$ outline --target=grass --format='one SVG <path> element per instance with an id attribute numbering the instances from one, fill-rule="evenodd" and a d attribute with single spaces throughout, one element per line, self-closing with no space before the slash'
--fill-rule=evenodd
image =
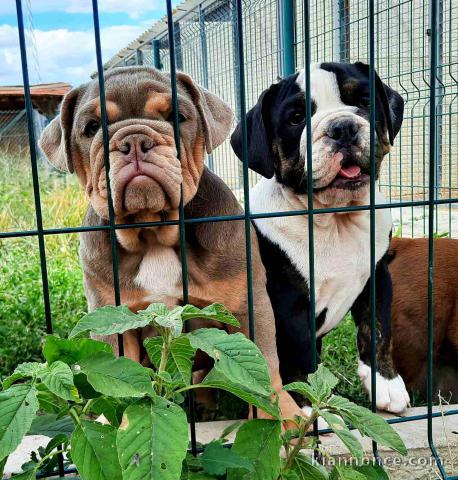
<path id="1" fill-rule="evenodd" d="M 38 242 L 36 236 L 0 240 L 0 376 L 8 375 L 19 362 L 40 360 L 40 348 L 42 339 L 45 334 L 45 324 Z M 55 332 L 64 336 L 87 309 L 82 286 L 82 274 L 78 258 L 78 234 L 45 236 L 53 326 Z M 27 155 L 17 156 L 0 156 L 0 202 L 2 209 L 0 216 L 0 231 L 25 230 L 34 229 L 36 225 L 32 177 Z M 84 193 L 74 177 L 62 175 L 50 171 L 42 164 L 39 170 L 43 223 L 46 228 L 80 226 L 87 205 Z M 324 338 L 322 360 L 341 380 L 338 387 L 338 393 L 367 406 L 367 399 L 356 372 L 357 365 L 356 330 L 352 318 L 348 315 L 342 323 Z"/>
<path id="2" fill-rule="evenodd" d="M 0 239 L 0 376 L 7 375 L 19 362 L 40 360 L 41 341 L 45 333 L 45 321 L 38 242 L 36 237 Z M 87 308 L 82 287 L 82 275 L 78 259 L 78 235 L 46 235 L 46 251 L 48 263 L 48 274 L 54 331 L 64 336 Z M 33 188 L 30 166 L 27 155 L 21 156 L 0 156 L 0 202 L 2 209 L 0 216 L 0 231 L 30 230 L 36 228 Z M 80 225 L 86 206 L 84 194 L 73 178 L 50 172 L 42 165 L 39 172 L 44 227 L 63 227 Z"/>
<path id="3" fill-rule="evenodd" d="M 340 380 L 335 390 L 336 394 L 341 395 L 365 407 L 370 407 L 370 403 L 367 395 L 357 373 L 357 364 L 359 356 L 356 341 L 357 330 L 354 321 L 349 313 L 339 325 L 324 337 L 321 358 L 323 362 Z"/>

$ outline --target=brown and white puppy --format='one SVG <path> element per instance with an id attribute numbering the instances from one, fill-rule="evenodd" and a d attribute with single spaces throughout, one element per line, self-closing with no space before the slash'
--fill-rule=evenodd
<path id="1" fill-rule="evenodd" d="M 397 369 L 403 377 L 408 388 L 426 393 L 428 342 L 428 239 L 393 238 L 391 243 L 389 268 L 393 284 L 392 324 L 393 332 L 393 355 Z M 433 347 L 434 369 L 434 391 L 447 398 L 452 394 L 451 402 L 455 404 L 458 397 L 458 239 L 434 239 L 434 340 Z"/>
<path id="2" fill-rule="evenodd" d="M 106 74 L 105 83 L 109 138 L 110 183 L 117 224 L 177 219 L 182 185 L 186 218 L 241 214 L 241 208 L 229 188 L 204 166 L 205 149 L 209 153 L 224 141 L 230 130 L 233 116 L 229 106 L 216 96 L 196 85 L 190 77 L 182 73 L 177 73 L 180 128 L 181 164 L 177 157 L 173 128 L 170 77 L 162 72 L 144 67 L 114 69 Z M 91 201 L 83 225 L 94 226 L 108 224 L 107 183 L 104 164 L 100 98 L 97 80 L 68 92 L 63 101 L 60 114 L 43 132 L 40 144 L 48 159 L 59 169 L 76 174 Z M 244 225 L 242 221 L 187 224 L 186 229 L 186 244 L 189 280 L 189 301 L 200 308 L 215 301 L 224 304 L 240 321 L 243 333 L 248 334 L 247 296 Z M 134 311 L 144 308 L 152 302 L 163 302 L 170 306 L 183 303 L 181 261 L 178 225 L 148 228 L 117 229 L 116 234 L 119 263 L 121 302 Z M 275 341 L 275 323 L 271 306 L 266 290 L 266 279 L 257 244 L 256 234 L 252 231 L 252 253 L 255 323 L 257 343 L 267 358 L 274 388 L 279 392 L 283 416 L 290 416 L 301 411 L 290 396 L 283 392 Z M 112 261 L 109 231 L 84 232 L 81 236 L 80 256 L 84 272 L 84 284 L 90 310 L 114 303 Z M 136 360 L 143 361 L 142 338 L 145 332 L 132 331 L 124 335 L 126 355 Z M 112 335 L 108 340 L 117 348 L 117 339 Z"/>

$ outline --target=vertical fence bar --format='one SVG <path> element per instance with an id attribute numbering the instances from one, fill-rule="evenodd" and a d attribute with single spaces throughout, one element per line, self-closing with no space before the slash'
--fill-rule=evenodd
<path id="1" fill-rule="evenodd" d="M 112 264 L 115 304 L 119 306 L 121 302 L 119 282 L 118 257 L 115 224 L 115 218 L 110 181 L 109 141 L 106 107 L 104 71 L 101 49 L 99 16 L 97 0 L 92 0 L 93 15 L 94 33 L 96 54 L 100 104 L 101 112 L 101 120 L 103 139 L 103 144 L 104 162 L 106 177 L 107 198 L 108 206 L 112 260 Z M 124 355 L 124 347 L 122 334 L 118 334 L 118 343 L 119 355 Z"/>
<path id="2" fill-rule="evenodd" d="M 179 112 L 176 69 L 177 70 L 175 43 L 175 27 L 178 23 L 174 23 L 171 0 L 166 0 L 170 64 L 170 76 L 172 96 L 173 118 L 173 123 L 175 143 L 177 152 L 177 158 L 181 163 L 181 145 L 179 123 Z M 183 294 L 183 304 L 189 303 L 189 289 L 187 263 L 186 242 L 184 216 L 184 207 L 183 186 L 181 186 L 179 212 L 179 226 L 180 248 L 182 272 Z M 188 392 L 188 399 L 190 420 L 191 450 L 193 455 L 197 455 L 197 445 L 195 425 L 195 409 L 193 392 Z"/>
<path id="3" fill-rule="evenodd" d="M 52 334 L 53 330 L 49 288 L 45 243 L 43 229 L 43 224 L 39 181 L 37 159 L 37 148 L 33 116 L 33 107 L 31 98 L 27 56 L 24 27 L 24 21 L 22 7 L 22 0 L 16 0 L 16 8 L 22 72 L 24 89 L 24 95 L 26 112 L 32 174 L 34 197 L 34 201 L 38 239 L 44 307 L 45 314 L 46 330 L 46 334 Z M 59 477 L 64 477 L 65 473 L 64 468 L 63 456 L 59 453 L 58 458 L 58 467 Z"/>
<path id="4" fill-rule="evenodd" d="M 377 340 L 376 329 L 376 285 L 375 236 L 376 232 L 375 227 L 375 178 L 376 174 L 375 159 L 375 147 L 376 103 L 375 80 L 375 9 L 374 0 L 369 0 L 369 15 L 368 19 L 369 23 L 368 33 L 369 53 L 369 78 L 370 100 L 370 315 L 371 319 L 371 405 L 373 413 L 377 411 L 376 402 L 376 374 L 377 370 L 376 355 Z M 377 443 L 374 440 L 372 443 L 374 455 L 378 463 L 380 463 L 380 457 L 378 451 Z"/>
<path id="5" fill-rule="evenodd" d="M 162 69 L 162 65 L 160 57 L 160 41 L 157 39 L 153 39 L 152 42 L 153 60 L 153 64 L 156 69 L 160 70 Z"/>
<path id="6" fill-rule="evenodd" d="M 279 30 L 280 34 L 280 50 L 281 54 L 280 59 L 281 59 L 280 70 L 283 77 L 293 74 L 295 70 L 295 0 L 280 0 L 279 6 L 280 14 Z"/>
<path id="7" fill-rule="evenodd" d="M 309 300 L 310 304 L 309 313 L 309 320 L 311 329 L 312 355 L 312 367 L 315 372 L 318 360 L 317 351 L 316 323 L 315 306 L 315 276 L 314 233 L 313 188 L 313 179 L 312 175 L 313 161 L 312 155 L 311 102 L 310 68 L 311 62 L 310 33 L 310 9 L 309 0 L 303 0 L 303 15 L 304 57 L 304 71 L 306 106 L 306 127 L 307 149 L 306 167 L 307 169 L 307 184 L 308 232 L 309 282 Z M 316 421 L 313 428 L 314 432 L 314 436 L 318 438 L 318 422 Z M 318 452 L 315 451 L 315 457 Z"/>
<path id="8" fill-rule="evenodd" d="M 203 84 L 204 88 L 208 89 L 209 83 L 208 56 L 208 50 L 206 33 L 205 22 L 205 13 L 201 3 L 199 6 L 198 12 L 199 16 L 199 31 L 201 52 L 202 66 L 202 72 Z M 214 159 L 213 154 L 208 154 L 207 158 L 208 160 L 208 168 L 212 171 L 214 171 Z"/>
<path id="9" fill-rule="evenodd" d="M 243 184 L 244 194 L 245 230 L 246 257 L 247 271 L 247 294 L 249 322 L 249 335 L 251 340 L 255 341 L 254 317 L 252 275 L 251 248 L 251 230 L 250 207 L 249 180 L 247 127 L 246 118 L 246 97 L 244 53 L 242 0 L 235 0 L 236 26 L 237 38 L 236 50 L 238 61 L 238 90 L 240 102 L 240 120 L 242 139 Z"/>
<path id="10" fill-rule="evenodd" d="M 439 37 L 438 24 L 440 19 L 439 14 L 439 4 L 440 0 L 431 0 L 430 7 L 430 30 L 431 34 L 430 51 L 429 94 L 430 98 L 429 123 L 429 185 L 428 212 L 429 216 L 428 221 L 428 357 L 427 361 L 428 365 L 427 386 L 428 420 L 427 424 L 428 434 L 428 443 L 440 474 L 443 479 L 447 479 L 447 475 L 438 454 L 434 443 L 433 432 L 433 421 L 433 366 L 434 360 L 433 356 L 434 334 L 434 298 L 433 294 L 434 280 L 434 221 L 436 190 L 436 163 L 438 151 L 437 146 L 437 97 L 438 81 L 437 77 L 438 59 L 438 43 Z"/>
<path id="11" fill-rule="evenodd" d="M 333 0 L 334 13 L 333 11 L 334 19 L 334 30 L 335 34 L 334 51 L 335 49 L 334 55 L 335 61 L 344 62 L 348 62 L 350 55 L 350 11 L 350 7 L 349 0 Z"/>
<path id="12" fill-rule="evenodd" d="M 235 121 L 242 121 L 243 114 L 242 116 L 241 100 L 239 95 L 236 94 L 241 90 L 240 81 L 240 59 L 237 48 L 239 39 L 238 36 L 237 15 L 236 0 L 230 0 L 231 15 L 232 37 L 233 63 L 233 71 L 236 102 L 235 107 Z M 238 175 L 238 183 L 237 188 L 243 188 L 244 182 L 244 165 L 242 161 L 242 165 L 237 165 Z"/>
<path id="13" fill-rule="evenodd" d="M 143 65 L 143 51 L 141 49 L 137 49 L 136 51 L 136 55 L 135 59 L 136 61 L 136 65 L 139 66 Z"/>

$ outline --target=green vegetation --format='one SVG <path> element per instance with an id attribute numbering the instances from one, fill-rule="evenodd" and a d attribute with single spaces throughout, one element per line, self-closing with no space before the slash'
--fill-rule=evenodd
<path id="1" fill-rule="evenodd" d="M 41 359 L 41 341 L 45 332 L 45 322 L 38 241 L 36 237 L 0 239 L 0 377 L 8 374 L 20 361 L 35 361 Z M 76 319 L 87 309 L 82 286 L 82 276 L 78 258 L 78 235 L 54 235 L 46 236 L 46 251 L 54 332 L 66 335 Z M 36 227 L 33 187 L 30 165 L 27 156 L 2 156 L 0 162 L 0 231 L 32 230 Z M 80 226 L 86 208 L 84 194 L 74 178 L 51 172 L 42 164 L 39 171 L 44 226 L 48 228 L 59 227 Z"/>
<path id="2" fill-rule="evenodd" d="M 188 304 L 169 309 L 163 304 L 153 304 L 134 315 L 126 306 L 106 306 L 86 315 L 75 325 L 67 340 L 48 335 L 42 352 L 47 363 L 23 363 L 3 382 L 0 394 L 0 466 L 27 434 L 43 434 L 51 438 L 47 447 L 23 466 L 22 480 L 31 480 L 40 472 L 48 469 L 59 452 L 73 461 L 82 480 L 143 480 L 160 478 L 164 480 L 204 479 L 211 480 L 276 480 L 389 479 L 381 466 L 362 463 L 364 454 L 360 441 L 349 428 L 349 423 L 362 435 L 403 455 L 408 453 L 398 433 L 382 417 L 332 392 L 339 381 L 323 364 L 306 381 L 284 385 L 284 391 L 293 391 L 307 399 L 311 405 L 310 417 L 284 418 L 270 380 L 268 364 L 258 347 L 241 333 L 230 334 L 217 328 L 204 328 L 183 334 L 184 321 L 196 318 L 214 320 L 237 327 L 239 322 L 224 306 L 216 304 L 200 309 Z M 203 453 L 195 458 L 187 454 L 189 444 L 187 418 L 182 406 L 185 393 L 202 387 L 227 391 L 268 414 L 272 419 L 256 419 L 234 426 L 231 431 L 238 429 L 233 446 L 225 445 L 229 431 L 203 447 Z M 147 368 L 125 357 L 116 357 L 110 345 L 87 338 L 91 332 L 100 335 L 121 334 L 131 328 L 154 327 L 159 336 L 146 339 L 144 345 L 153 367 Z M 331 473 L 302 449 L 314 450 L 331 463 L 332 455 L 316 438 L 308 435 L 313 423 L 321 416 L 346 447 L 354 461 L 349 465 L 333 465 Z M 200 383 L 191 383 L 193 360 L 198 349 L 213 357 L 214 365 Z M 289 429 L 282 433 L 283 422 L 288 422 Z"/>

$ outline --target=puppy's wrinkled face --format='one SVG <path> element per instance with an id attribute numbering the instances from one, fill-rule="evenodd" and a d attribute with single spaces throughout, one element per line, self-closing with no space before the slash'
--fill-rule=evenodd
<path id="1" fill-rule="evenodd" d="M 370 113 L 369 66 L 360 63 L 354 64 L 323 63 L 310 66 L 311 82 L 310 86 L 312 109 L 311 123 L 312 161 L 312 175 L 315 198 L 324 205 L 345 204 L 365 198 L 369 187 L 370 173 Z M 248 114 L 248 130 L 250 167 L 269 178 L 275 174 L 277 181 L 290 188 L 298 195 L 307 193 L 307 140 L 305 94 L 305 75 L 303 71 L 283 80 L 263 93 L 259 102 Z M 381 163 L 401 125 L 403 109 L 403 100 L 398 94 L 382 83 L 377 75 L 375 96 L 376 102 L 376 140 L 375 144 L 376 176 L 379 174 Z M 237 131 L 233 134 L 232 143 L 237 154 Z M 270 165 L 265 161 L 270 158 Z"/>
<path id="2" fill-rule="evenodd" d="M 174 136 L 172 98 L 169 76 L 151 68 L 118 68 L 107 73 L 105 79 L 105 92 L 109 142 L 110 185 L 117 221 L 141 212 L 144 219 L 146 212 L 172 211 L 178 208 L 180 200 L 180 188 L 182 184 L 185 204 L 195 195 L 204 165 L 205 145 L 209 152 L 223 141 L 229 130 L 233 116 L 228 106 L 215 96 L 195 85 L 189 77 L 178 73 L 178 92 L 181 163 L 178 159 Z M 51 162 L 61 169 L 76 173 L 85 189 L 96 212 L 103 218 L 108 218 L 107 179 L 104 160 L 103 135 L 101 124 L 101 108 L 98 81 L 93 81 L 70 92 L 63 101 L 60 116 L 49 125 L 42 135 L 41 146 Z"/>

